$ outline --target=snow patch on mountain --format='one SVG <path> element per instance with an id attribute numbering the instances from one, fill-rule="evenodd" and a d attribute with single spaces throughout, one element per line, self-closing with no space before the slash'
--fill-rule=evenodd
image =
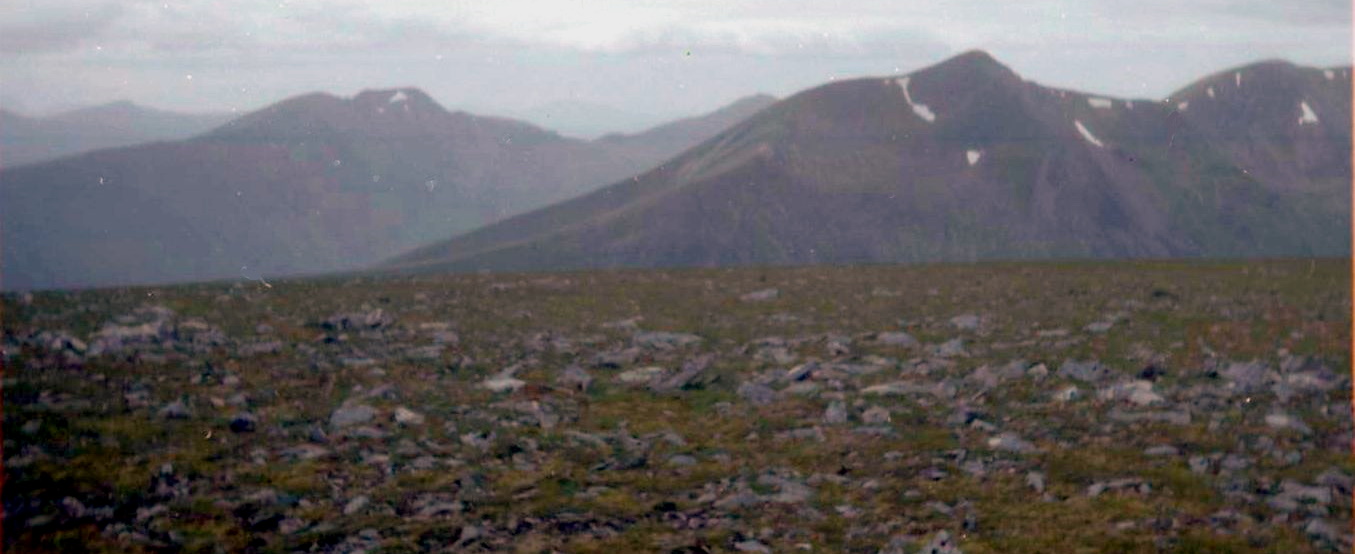
<path id="1" fill-rule="evenodd" d="M 1108 109 L 1113 107 L 1113 101 L 1105 98 L 1089 97 L 1087 100 L 1088 104 L 1093 108 L 1102 109 Z"/>
<path id="2" fill-rule="evenodd" d="M 971 149 L 966 151 L 966 158 L 969 166 L 973 166 L 977 164 L 981 157 L 983 153 L 979 150 L 975 150 Z"/>
<path id="3" fill-rule="evenodd" d="M 1305 101 L 1301 101 L 1299 106 L 1302 112 L 1299 121 L 1299 125 L 1312 124 L 1317 124 L 1319 121 L 1317 116 L 1310 106 Z"/>
<path id="4" fill-rule="evenodd" d="M 1335 79 L 1335 73 L 1332 69 L 1327 69 L 1323 71 L 1323 73 L 1325 78 L 1330 81 Z"/>
<path id="5" fill-rule="evenodd" d="M 904 94 L 905 100 L 915 113 L 921 118 L 930 123 L 935 121 L 935 113 L 931 111 L 929 107 L 924 104 L 914 102 L 911 97 L 908 87 L 910 81 L 910 77 L 902 77 L 895 81 Z"/>
<path id="6" fill-rule="evenodd" d="M 1077 130 L 1086 141 L 1098 147 L 1104 147 L 1104 144 L 1088 130 L 1080 120 L 1074 120 L 1074 123 Z"/>
<path id="7" fill-rule="evenodd" d="M 408 96 L 402 91 L 396 91 L 387 101 L 391 104 L 408 100 Z"/>

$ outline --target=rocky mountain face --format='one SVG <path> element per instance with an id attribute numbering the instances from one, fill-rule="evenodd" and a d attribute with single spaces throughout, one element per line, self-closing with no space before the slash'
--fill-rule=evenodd
<path id="1" fill-rule="evenodd" d="M 235 278 L 351 269 L 435 240 L 561 200 L 639 172 L 720 131 L 722 125 L 699 127 L 676 139 L 655 141 L 646 135 L 593 142 L 571 139 L 520 122 L 447 111 L 417 88 L 366 91 L 350 99 L 319 93 L 293 98 L 244 116 L 193 139 L 114 149 L 0 172 L 0 224 L 7 240 L 3 255 L 4 288 L 62 287 Z"/>
<path id="2" fill-rule="evenodd" d="M 983 52 L 970 52 L 907 75 L 842 81 L 810 89 L 780 102 L 651 171 L 581 197 L 407 253 L 384 265 L 393 270 L 527 270 L 602 267 L 963 261 L 1000 259 L 1303 256 L 1349 254 L 1351 68 L 1315 69 L 1268 61 L 1213 75 L 1160 101 L 1114 99 L 1040 86 L 1023 79 Z"/>
<path id="3" fill-rule="evenodd" d="M 226 113 L 196 114 L 179 113 L 148 108 L 124 101 L 80 109 L 45 117 L 30 117 L 0 109 L 0 167 L 6 168 L 45 161 L 100 149 L 126 146 L 155 141 L 184 139 L 207 131 L 228 121 L 232 116 Z"/>

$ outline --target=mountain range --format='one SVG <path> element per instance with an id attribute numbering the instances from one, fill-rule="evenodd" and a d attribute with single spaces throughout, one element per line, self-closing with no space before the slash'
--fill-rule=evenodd
<path id="1" fill-rule="evenodd" d="M 370 90 L 349 98 L 317 93 L 294 97 L 240 117 L 191 138 L 100 150 L 41 163 L 0 169 L 0 230 L 3 234 L 3 286 L 8 289 L 77 287 L 284 275 L 352 269 L 414 247 L 584 193 L 603 184 L 634 175 L 714 135 L 732 123 L 772 103 L 769 97 L 753 97 L 703 118 L 681 121 L 644 133 L 592 141 L 573 139 L 518 121 L 447 111 L 417 88 Z"/>
<path id="2" fill-rule="evenodd" d="M 0 167 L 10 167 L 50 160 L 100 149 L 112 148 L 157 141 L 184 139 L 209 130 L 230 120 L 234 116 L 227 113 L 189 114 L 155 109 L 122 101 L 68 111 L 44 117 L 32 117 L 0 109 Z"/>
<path id="3" fill-rule="evenodd" d="M 1305 68 L 1281 61 L 1265 61 L 1210 75 L 1162 99 L 1121 99 L 1047 87 L 1026 80 L 984 52 L 972 51 L 909 74 L 838 81 L 795 94 L 645 173 L 582 196 L 399 255 L 382 266 L 387 271 L 553 270 L 590 268 L 1053 259 L 1207 257 L 1346 256 L 1350 254 L 1351 68 Z"/>

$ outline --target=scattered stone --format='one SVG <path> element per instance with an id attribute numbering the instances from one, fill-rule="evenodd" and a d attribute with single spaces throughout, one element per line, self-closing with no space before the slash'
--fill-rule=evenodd
<path id="1" fill-rule="evenodd" d="M 577 365 L 570 365 L 563 370 L 556 378 L 556 383 L 564 387 L 581 392 L 586 392 L 593 380 L 592 376 Z"/>
<path id="2" fill-rule="evenodd" d="M 932 355 L 942 358 L 962 357 L 967 355 L 963 340 L 959 338 L 955 338 L 939 345 L 935 345 L 932 349 Z"/>
<path id="3" fill-rule="evenodd" d="M 1275 412 L 1265 416 L 1264 420 L 1267 425 L 1273 429 L 1281 431 L 1292 431 L 1304 435 L 1310 435 L 1313 431 L 1303 420 L 1295 416 L 1288 414 L 1279 412 Z"/>
<path id="4" fill-rule="evenodd" d="M 191 413 L 184 402 L 177 400 L 162 408 L 158 414 L 165 419 L 187 419 L 191 417 Z"/>
<path id="5" fill-rule="evenodd" d="M 1160 395 L 1153 391 L 1153 382 L 1144 380 L 1136 380 L 1116 384 L 1102 389 L 1097 393 L 1101 400 L 1127 402 L 1139 406 L 1145 406 L 1162 403 L 1166 400 Z"/>
<path id="6" fill-rule="evenodd" d="M 1038 449 L 1031 443 L 1012 433 L 1004 433 L 988 439 L 987 444 L 990 448 L 1001 451 L 1016 453 L 1026 453 L 1034 451 Z"/>
<path id="7" fill-rule="evenodd" d="M 811 361 L 792 368 L 785 374 L 785 379 L 792 382 L 801 381 L 810 378 L 814 372 L 820 370 L 820 365 L 816 362 Z"/>
<path id="8" fill-rule="evenodd" d="M 756 540 L 745 540 L 747 541 L 736 542 L 734 545 L 735 550 L 742 552 L 749 552 L 766 553 L 770 554 L 772 550 L 764 544 Z"/>
<path id="9" fill-rule="evenodd" d="M 1082 397 L 1081 390 L 1076 385 L 1071 385 L 1064 387 L 1054 393 L 1053 398 L 1056 401 L 1066 403 L 1076 401 Z"/>
<path id="10" fill-rule="evenodd" d="M 1069 359 L 1064 362 L 1056 373 L 1058 377 L 1093 383 L 1105 381 L 1112 377 L 1112 373 L 1110 369 L 1096 361 L 1091 361 L 1083 362 Z"/>
<path id="11" fill-rule="evenodd" d="M 346 516 L 351 516 L 358 513 L 367 506 L 370 500 L 368 496 L 364 495 L 360 495 L 349 500 L 344 506 L 342 513 Z"/>
<path id="12" fill-rule="evenodd" d="M 753 404 L 758 406 L 770 404 L 774 401 L 776 392 L 765 385 L 752 382 L 745 382 L 738 387 L 737 392 L 739 397 Z"/>
<path id="13" fill-rule="evenodd" d="M 233 416 L 229 424 L 230 431 L 237 433 L 253 433 L 257 428 L 258 419 L 252 414 L 247 412 L 243 412 Z"/>
<path id="14" fill-rule="evenodd" d="M 919 554 L 963 554 L 948 532 L 943 530 L 937 533 L 919 552 Z"/>
<path id="15" fill-rule="evenodd" d="M 1037 493 L 1044 493 L 1046 488 L 1046 477 L 1044 473 L 1035 471 L 1027 473 L 1025 480 L 1026 484 L 1030 487 Z"/>
<path id="16" fill-rule="evenodd" d="M 333 411 L 329 419 L 329 423 L 332 428 L 339 429 L 350 427 L 367 423 L 373 420 L 375 416 L 375 410 L 367 405 L 358 404 L 358 405 L 347 406 L 341 407 Z"/>
<path id="17" fill-rule="evenodd" d="M 1171 445 L 1160 445 L 1146 448 L 1144 454 L 1151 457 L 1174 457 L 1179 455 L 1180 453 L 1179 449 Z"/>
<path id="18" fill-rule="evenodd" d="M 779 297 L 779 290 L 774 288 L 769 288 L 747 293 L 740 296 L 740 300 L 744 302 L 757 302 L 768 301 L 776 299 Z"/>
<path id="19" fill-rule="evenodd" d="M 908 333 L 899 331 L 901 332 L 883 332 L 876 335 L 875 339 L 878 343 L 890 346 L 905 348 L 914 348 L 920 344 L 918 340 Z"/>
<path id="20" fill-rule="evenodd" d="M 517 391 L 525 386 L 526 382 L 506 374 L 500 374 L 485 380 L 481 382 L 481 387 L 495 393 L 508 393 Z"/>
<path id="21" fill-rule="evenodd" d="M 650 389 L 656 392 L 667 392 L 679 390 L 685 387 L 711 366 L 714 360 L 714 355 L 706 354 L 691 359 L 684 363 L 680 371 L 667 379 L 651 385 Z"/>
<path id="22" fill-rule="evenodd" d="M 651 382 L 665 373 L 664 367 L 649 366 L 626 371 L 616 375 L 616 381 L 620 383 L 632 385 L 646 384 Z"/>
<path id="23" fill-rule="evenodd" d="M 405 426 L 418 426 L 425 424 L 425 416 L 411 410 L 405 407 L 401 406 L 395 409 L 393 416 L 396 423 Z"/>
<path id="24" fill-rule="evenodd" d="M 1108 332 L 1113 327 L 1114 323 L 1112 322 L 1095 322 L 1084 326 L 1084 331 L 1095 334 L 1102 334 Z"/>
<path id="25" fill-rule="evenodd" d="M 829 404 L 823 416 L 823 423 L 832 425 L 848 423 L 848 415 L 845 404 L 840 401 L 834 401 Z"/>
<path id="26" fill-rule="evenodd" d="M 671 350 L 697 344 L 704 340 L 700 337 L 692 334 L 668 332 L 643 332 L 633 335 L 633 342 L 636 346 L 658 350 Z"/>
<path id="27" fill-rule="evenodd" d="M 889 423 L 893 420 L 889 409 L 879 406 L 872 406 L 861 413 L 861 419 L 863 423 L 874 425 L 885 424 Z"/>
<path id="28" fill-rule="evenodd" d="M 965 314 L 963 315 L 955 316 L 949 320 L 950 325 L 960 330 L 978 330 L 981 321 L 978 315 L 971 314 Z"/>

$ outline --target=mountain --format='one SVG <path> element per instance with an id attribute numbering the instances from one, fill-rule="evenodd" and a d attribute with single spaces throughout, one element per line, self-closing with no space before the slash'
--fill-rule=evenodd
<path id="1" fill-rule="evenodd" d="M 153 109 L 123 101 L 92 107 L 79 109 L 45 117 L 30 117 L 0 109 L 0 166 L 9 167 L 49 160 L 99 149 L 118 147 L 157 141 L 183 139 L 206 131 L 228 121 L 233 116 L 224 113 L 190 114 Z"/>
<path id="2" fill-rule="evenodd" d="M 1270 61 L 1220 73 L 1185 88 L 1163 101 L 1115 99 L 1044 87 L 1025 80 L 983 52 L 970 52 L 907 75 L 839 81 L 795 94 L 647 173 L 577 198 L 406 253 L 380 266 L 387 271 L 511 270 L 769 264 L 915 262 L 1011 259 L 1349 255 L 1351 68 L 1313 69 Z"/>
<path id="3" fill-rule="evenodd" d="M 667 157 L 693 146 L 746 119 L 775 103 L 776 97 L 760 94 L 742 98 L 718 110 L 701 116 L 682 119 L 661 125 L 642 132 L 631 134 L 615 133 L 602 136 L 594 141 L 607 146 L 618 155 L 634 160 L 663 160 Z"/>
<path id="4" fill-rule="evenodd" d="M 591 139 L 620 130 L 630 130 L 643 129 L 651 125 L 658 119 L 651 115 L 631 112 L 603 104 L 573 100 L 565 100 L 551 102 L 507 114 L 511 117 L 529 122 L 541 127 L 554 130 L 566 136 L 587 139 Z"/>
<path id="5" fill-rule="evenodd" d="M 351 98 L 318 93 L 295 97 L 245 115 L 191 139 L 108 149 L 38 164 L 0 169 L 0 231 L 5 239 L 0 264 L 5 289 L 52 288 L 269 276 L 350 269 L 370 264 L 398 252 L 574 196 L 645 169 L 721 131 L 721 124 L 708 125 L 682 139 L 640 147 L 641 138 L 604 143 L 572 139 L 517 121 L 447 111 L 417 88 L 365 91 Z"/>

